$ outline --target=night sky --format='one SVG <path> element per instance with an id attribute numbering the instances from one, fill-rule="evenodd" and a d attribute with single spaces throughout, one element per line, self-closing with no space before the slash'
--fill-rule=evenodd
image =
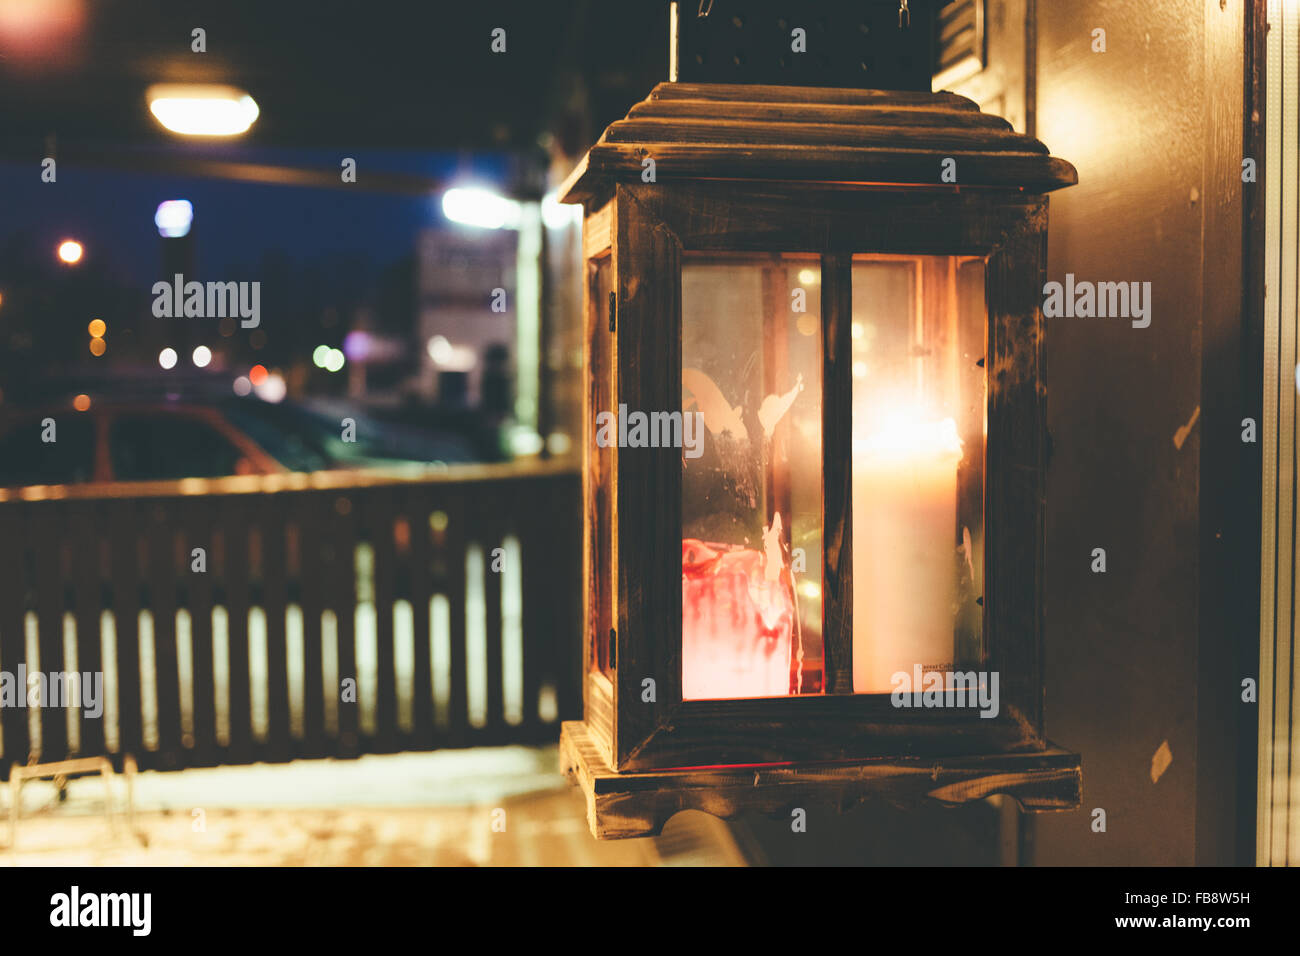
<path id="1" fill-rule="evenodd" d="M 235 272 L 259 262 L 266 253 L 279 252 L 298 262 L 356 253 L 380 267 L 411 252 L 419 229 L 446 224 L 437 194 L 426 199 L 358 190 L 311 188 L 125 173 L 63 164 L 53 185 L 41 182 L 39 164 L 0 163 L 0 191 L 6 198 L 0 242 L 8 241 L 16 234 L 29 235 L 52 256 L 62 238 L 77 238 L 86 248 L 86 265 L 95 262 L 120 281 L 140 286 L 142 297 L 160 276 L 159 237 L 153 218 L 158 203 L 170 199 L 189 199 L 193 205 L 199 279 L 253 279 Z M 462 177 L 492 184 L 502 175 L 504 162 L 492 157 L 463 158 L 412 152 L 347 151 L 358 161 L 358 178 L 380 169 L 457 180 Z M 343 153 L 334 150 L 208 148 L 205 156 L 338 170 Z"/>

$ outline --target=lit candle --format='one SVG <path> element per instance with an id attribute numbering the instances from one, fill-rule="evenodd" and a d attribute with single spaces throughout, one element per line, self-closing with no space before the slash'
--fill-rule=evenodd
<path id="1" fill-rule="evenodd" d="M 889 693 L 895 688 L 891 676 L 900 671 L 912 675 L 914 667 L 951 671 L 954 653 L 955 535 L 957 496 L 957 466 L 963 454 L 953 419 L 928 424 L 895 426 L 866 439 L 855 439 L 853 449 L 853 686 L 856 693 Z"/>

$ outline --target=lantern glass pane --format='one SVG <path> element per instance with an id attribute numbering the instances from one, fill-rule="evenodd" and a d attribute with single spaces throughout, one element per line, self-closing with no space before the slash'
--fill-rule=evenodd
<path id="1" fill-rule="evenodd" d="M 816 256 L 687 255 L 682 268 L 682 426 L 683 430 L 682 571 L 683 600 L 682 681 L 684 699 L 752 698 L 821 693 L 823 688 L 822 609 L 822 458 L 820 262 Z"/>
<path id="2" fill-rule="evenodd" d="M 979 670 L 983 657 L 984 518 L 983 513 L 986 413 L 984 260 L 952 256 L 859 256 L 852 266 L 852 402 L 853 688 L 856 693 L 916 692 L 953 685 L 955 674 Z"/>

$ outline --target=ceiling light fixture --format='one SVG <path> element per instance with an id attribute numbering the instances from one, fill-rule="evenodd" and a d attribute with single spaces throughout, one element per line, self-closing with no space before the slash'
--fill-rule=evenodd
<path id="1" fill-rule="evenodd" d="M 246 132 L 259 115 L 259 107 L 246 91 L 230 86 L 210 84 L 159 84 L 150 87 L 147 92 L 150 110 L 157 120 L 167 129 L 178 134 L 198 136 L 234 136 Z"/>

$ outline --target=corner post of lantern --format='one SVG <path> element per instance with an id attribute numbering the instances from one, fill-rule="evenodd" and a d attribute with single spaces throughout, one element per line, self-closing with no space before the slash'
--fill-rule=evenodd
<path id="1" fill-rule="evenodd" d="M 828 467 L 823 476 L 823 524 L 825 531 L 823 584 L 826 685 L 833 694 L 852 694 L 853 658 L 852 582 L 853 578 L 852 541 L 852 419 L 842 411 L 852 405 L 852 350 L 851 254 L 840 252 L 822 255 L 822 336 L 823 342 L 822 435 Z"/>
<path id="2" fill-rule="evenodd" d="M 986 283 L 989 306 L 987 359 L 988 395 L 987 459 L 1000 467 L 986 469 L 986 525 L 1004 526 L 1013 521 L 1024 530 L 1014 541 L 1006 535 L 990 536 L 986 548 L 985 614 L 999 620 L 1014 633 L 1042 635 L 1045 622 L 1046 469 L 1048 461 L 1045 372 L 1045 327 L 1040 303 L 1046 268 L 1047 198 L 1027 203 L 1022 213 L 1008 223 L 1002 240 L 988 258 Z M 1003 692 L 1014 715 L 1043 736 L 1044 689 L 1041 678 L 1042 668 L 1042 639 L 1035 641 L 1014 641 L 997 648 L 1004 660 Z"/>
<path id="3" fill-rule="evenodd" d="M 682 620 L 681 558 L 678 537 L 665 532 L 682 526 L 682 449 L 675 447 L 620 447 L 616 457 L 617 652 L 615 658 L 615 766 L 624 766 L 656 733 L 681 699 L 680 637 Z M 615 271 L 617 276 L 616 363 L 618 388 L 615 411 L 677 410 L 681 403 L 681 245 L 656 211 L 666 187 L 646 183 L 618 184 L 615 191 Z"/>

